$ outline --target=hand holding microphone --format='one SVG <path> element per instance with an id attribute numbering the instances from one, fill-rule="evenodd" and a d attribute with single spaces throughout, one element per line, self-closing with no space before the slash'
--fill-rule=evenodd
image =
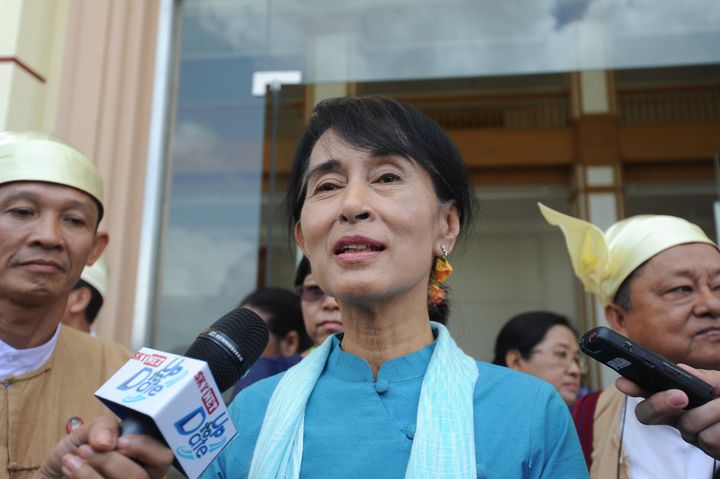
<path id="1" fill-rule="evenodd" d="M 228 415 L 220 393 L 233 385 L 238 379 L 259 357 L 268 341 L 268 330 L 263 320 L 253 312 L 242 307 L 228 313 L 199 335 L 184 357 L 144 348 L 95 393 L 112 410 L 122 418 L 122 436 L 118 437 L 118 424 L 108 424 L 107 419 L 99 418 L 75 431 L 57 445 L 37 475 L 42 478 L 71 477 L 117 477 L 124 479 L 139 477 L 161 477 L 166 473 L 174 454 L 176 466 L 190 478 L 197 477 L 234 435 L 234 427 Z"/>
<path id="2" fill-rule="evenodd" d="M 166 476 L 169 467 L 173 460 L 173 453 L 165 444 L 149 436 L 140 435 L 136 436 L 119 437 L 119 423 L 106 416 L 100 416 L 70 433 L 56 445 L 42 466 L 32 478 L 37 479 L 84 478 L 100 477 L 124 479 L 160 479 Z"/>
<path id="3" fill-rule="evenodd" d="M 146 405 L 155 410 L 180 406 L 179 402 L 186 396 L 179 386 L 189 383 L 191 387 L 199 388 L 208 414 L 223 400 L 202 373 L 192 381 L 187 375 L 188 369 L 183 367 L 184 358 L 199 360 L 206 363 L 220 393 L 232 387 L 259 357 L 268 342 L 269 334 L 265 322 L 254 312 L 246 308 L 238 308 L 226 314 L 200 334 L 182 357 L 143 348 L 133 357 L 136 366 L 134 374 L 123 377 L 119 384 L 113 384 L 112 377 L 98 392 L 107 406 L 122 418 L 122 435 L 143 434 L 167 440 L 147 414 L 147 410 L 136 406 Z"/>

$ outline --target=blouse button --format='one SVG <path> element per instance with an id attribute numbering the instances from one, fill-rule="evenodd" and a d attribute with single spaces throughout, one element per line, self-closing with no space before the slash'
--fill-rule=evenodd
<path id="1" fill-rule="evenodd" d="M 382 394 L 388 390 L 389 384 L 387 380 L 383 379 L 380 379 L 375 382 L 375 389 L 378 394 Z"/>
<path id="2" fill-rule="evenodd" d="M 416 431 L 416 427 L 415 424 L 411 424 L 406 427 L 405 432 L 406 437 L 410 440 L 413 440 Z"/>

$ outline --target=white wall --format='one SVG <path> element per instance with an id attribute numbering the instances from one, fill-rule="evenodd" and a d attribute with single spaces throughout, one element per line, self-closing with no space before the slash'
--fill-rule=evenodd
<path id="1" fill-rule="evenodd" d="M 562 235 L 558 229 L 546 224 L 537 209 L 536 201 L 540 200 L 552 207 L 568 212 L 570 208 L 569 195 L 563 187 L 543 199 L 543 190 L 523 192 L 507 192 L 516 197 L 511 200 L 481 200 L 482 215 L 479 220 L 479 232 L 450 257 L 456 272 L 448 282 L 451 290 L 451 309 L 450 328 L 459 344 L 467 353 L 478 359 L 491 361 L 496 336 L 503 324 L 515 314 L 533 310 L 548 310 L 565 315 L 578 326 L 580 310 L 579 282 L 575 279 Z"/>

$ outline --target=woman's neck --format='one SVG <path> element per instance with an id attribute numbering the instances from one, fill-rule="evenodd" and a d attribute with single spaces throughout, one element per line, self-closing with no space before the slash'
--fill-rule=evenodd
<path id="1" fill-rule="evenodd" d="M 341 346 L 344 351 L 365 359 L 370 365 L 375 379 L 382 364 L 390 360 L 402 357 L 424 348 L 433 342 L 433 336 L 426 307 L 415 311 L 411 308 L 394 306 L 376 306 L 372 309 L 341 304 L 344 334 Z"/>

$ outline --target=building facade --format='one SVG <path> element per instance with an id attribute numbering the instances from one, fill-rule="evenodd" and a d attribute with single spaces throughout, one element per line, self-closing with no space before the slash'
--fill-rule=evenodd
<path id="1" fill-rule="evenodd" d="M 127 1 L 97 0 L 0 0 L 0 129 L 41 129 L 55 132 L 77 146 L 97 163 L 107 183 L 107 216 L 101 227 L 111 233 L 108 255 L 111 275 L 108 299 L 98 323 L 99 333 L 135 348 L 145 345 L 181 352 L 203 328 L 230 309 L 256 285 L 291 286 L 297 252 L 290 247 L 278 213 L 295 144 L 315 103 L 328 96 L 382 94 L 410 102 L 437 120 L 458 144 L 477 186 L 481 212 L 477 228 L 452 258 L 457 270 L 451 281 L 453 309 L 451 327 L 465 349 L 480 359 L 491 359 L 495 333 L 512 314 L 534 309 L 549 309 L 569 315 L 581 331 L 602 323 L 602 313 L 573 278 L 560 233 L 543 222 L 535 206 L 538 201 L 605 226 L 624 216 L 642 213 L 672 213 L 697 222 L 715 237 L 713 204 L 716 194 L 713 157 L 720 151 L 720 6 L 712 0 L 680 4 L 666 0 L 649 3 L 600 0 L 573 0 L 502 2 L 461 0 L 327 1 L 175 0 Z"/>

